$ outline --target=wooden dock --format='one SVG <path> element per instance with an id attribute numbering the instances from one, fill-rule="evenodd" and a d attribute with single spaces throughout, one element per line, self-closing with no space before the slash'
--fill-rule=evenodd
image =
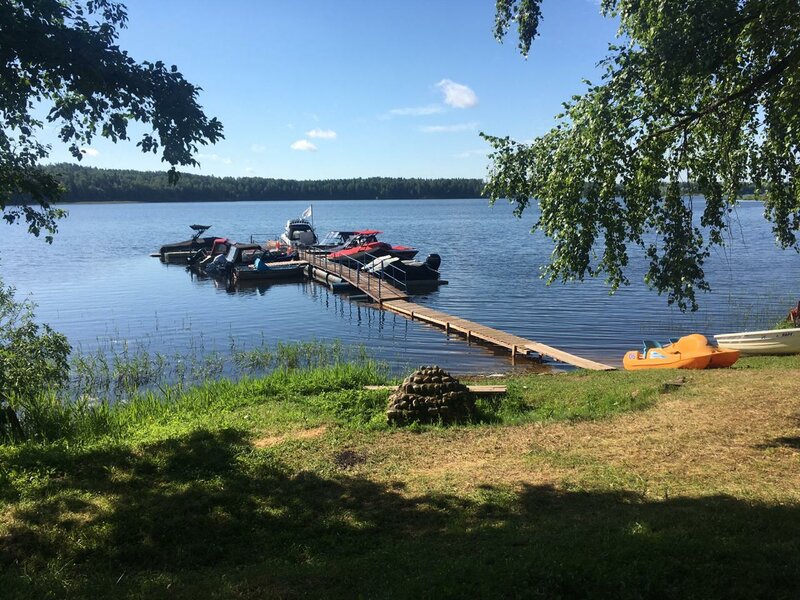
<path id="1" fill-rule="evenodd" d="M 451 333 L 464 335 L 468 342 L 478 341 L 507 349 L 511 352 L 513 364 L 518 355 L 526 356 L 530 352 L 584 369 L 593 370 L 615 370 L 611 366 L 574 355 L 547 345 L 444 313 L 409 301 L 407 293 L 375 276 L 328 260 L 326 256 L 300 251 L 300 258 L 308 263 L 310 268 L 314 268 L 339 277 L 361 291 L 375 301 L 383 308 L 411 319 L 420 321 L 443 328 L 448 335 Z"/>
<path id="2" fill-rule="evenodd" d="M 374 301 L 382 304 L 387 301 L 396 300 L 408 300 L 408 294 L 373 274 L 354 269 L 336 262 L 328 260 L 327 256 L 300 250 L 299 255 L 300 259 L 308 263 L 312 267 L 337 276 L 361 291 Z"/>
<path id="3" fill-rule="evenodd" d="M 529 351 L 581 368 L 592 370 L 614 370 L 614 367 L 580 357 L 544 344 L 450 315 L 446 313 L 403 300 L 396 300 L 383 303 L 382 307 L 412 319 L 422 321 L 443 328 L 447 334 L 456 333 L 464 335 L 468 341 L 481 341 L 508 349 L 511 353 L 513 362 L 518 354 L 526 355 Z"/>

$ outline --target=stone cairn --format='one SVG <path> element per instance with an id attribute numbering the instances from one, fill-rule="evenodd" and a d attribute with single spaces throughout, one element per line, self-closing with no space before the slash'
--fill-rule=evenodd
<path id="1" fill-rule="evenodd" d="M 405 425 L 411 423 L 434 423 L 439 422 L 448 423 L 464 421 L 470 418 L 474 412 L 475 402 L 467 387 L 437 366 L 420 368 L 405 379 L 396 392 L 390 395 L 387 410 L 387 418 L 390 425 Z"/>

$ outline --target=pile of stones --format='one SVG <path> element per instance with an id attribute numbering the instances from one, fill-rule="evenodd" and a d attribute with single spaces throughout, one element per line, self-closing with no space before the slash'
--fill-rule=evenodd
<path id="1" fill-rule="evenodd" d="M 475 402 L 467 387 L 437 366 L 420 368 L 406 378 L 396 392 L 390 396 L 387 409 L 387 417 L 389 424 L 402 425 L 413 423 L 450 423 L 468 420 L 474 414 Z"/>

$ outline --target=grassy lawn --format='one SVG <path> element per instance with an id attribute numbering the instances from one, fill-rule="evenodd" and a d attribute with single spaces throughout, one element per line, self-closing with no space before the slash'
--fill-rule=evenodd
<path id="1" fill-rule="evenodd" d="M 0 596 L 4 598 L 214 598 L 315 597 L 330 598 L 553 597 L 796 598 L 800 583 L 800 359 L 793 357 L 742 360 L 732 370 L 703 372 L 585 373 L 517 376 L 507 379 L 508 395 L 479 402 L 478 423 L 451 427 L 388 428 L 383 415 L 388 392 L 364 392 L 362 386 L 386 381 L 370 364 L 281 371 L 265 378 L 232 383 L 221 381 L 169 397 L 144 396 L 117 407 L 62 407 L 52 399 L 36 405 L 36 440 L 0 446 Z M 663 384 L 686 376 L 686 384 L 664 391 Z"/>

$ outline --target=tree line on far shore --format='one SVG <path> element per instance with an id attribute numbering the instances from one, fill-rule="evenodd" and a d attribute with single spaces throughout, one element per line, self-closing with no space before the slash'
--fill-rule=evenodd
<path id="1" fill-rule="evenodd" d="M 479 198 L 484 184 L 481 179 L 443 178 L 437 179 L 374 177 L 366 178 L 314 180 L 296 180 L 253 177 L 220 177 L 182 173 L 177 185 L 169 185 L 167 173 L 86 167 L 67 163 L 58 163 L 45 168 L 57 177 L 66 190 L 62 200 L 66 202 L 117 201 L 154 202 L 185 201 L 294 200 L 422 199 Z"/>
<path id="2" fill-rule="evenodd" d="M 479 198 L 483 195 L 484 180 L 463 178 L 440 178 L 436 179 L 379 177 L 317 180 L 296 180 L 253 177 L 220 177 L 182 173 L 177 185 L 170 185 L 164 171 L 144 171 L 87 167 L 68 163 L 58 163 L 44 167 L 48 172 L 57 176 L 66 190 L 62 202 L 120 201 L 153 202 L 188 201 L 297 200 L 415 199 Z M 754 184 L 746 183 L 740 187 L 740 195 L 751 198 L 756 191 Z M 699 192 L 696 185 L 685 183 L 681 185 L 683 194 L 695 194 Z"/>

